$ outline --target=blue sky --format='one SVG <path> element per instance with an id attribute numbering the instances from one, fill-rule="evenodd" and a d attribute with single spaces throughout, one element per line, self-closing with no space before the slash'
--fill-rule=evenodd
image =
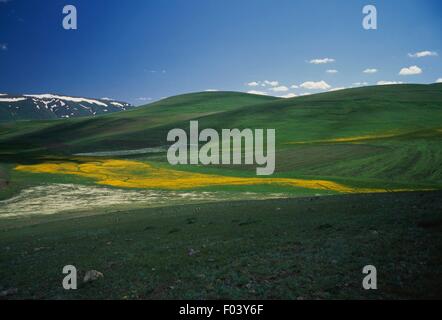
<path id="1" fill-rule="evenodd" d="M 279 96 L 312 93 L 359 85 L 376 84 L 381 81 L 416 83 L 433 83 L 442 76 L 442 1 L 434 0 L 369 0 L 188 0 L 78 0 L 0 0 L 0 93 L 54 93 L 101 98 L 106 97 L 142 104 L 167 96 L 210 89 L 259 92 Z M 362 29 L 362 7 L 368 4 L 376 5 L 378 13 L 378 30 Z M 78 30 L 64 30 L 62 8 L 68 4 L 76 5 L 78 13 Z M 316 59 L 331 62 L 327 63 L 310 63 Z M 421 57 L 409 57 L 419 52 Z M 369 73 L 363 73 L 368 69 L 376 69 Z M 326 70 L 337 70 L 333 74 Z"/>

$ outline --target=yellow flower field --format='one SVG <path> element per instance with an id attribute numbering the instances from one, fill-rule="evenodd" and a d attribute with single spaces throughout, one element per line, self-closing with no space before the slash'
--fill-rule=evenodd
<path id="1" fill-rule="evenodd" d="M 126 188 L 142 188 L 175 190 L 227 185 L 254 185 L 275 184 L 309 189 L 328 190 L 347 193 L 384 192 L 384 189 L 359 188 L 355 188 L 334 182 L 325 180 L 312 180 L 285 178 L 236 177 L 197 173 L 188 172 L 165 168 L 158 167 L 148 163 L 128 160 L 90 159 L 75 159 L 79 162 L 67 161 L 59 161 L 30 165 L 20 165 L 16 166 L 15 170 L 34 173 L 59 174 L 75 175 L 96 180 L 97 184 Z"/>
<path id="2" fill-rule="evenodd" d="M 328 139 L 315 140 L 305 141 L 296 141 L 288 142 L 288 144 L 298 144 L 321 143 L 355 143 L 379 139 L 383 139 L 397 137 L 409 133 L 413 133 L 412 131 L 408 132 L 401 132 L 398 130 L 382 133 L 370 134 L 358 136 L 348 137 L 344 137 Z M 430 131 L 438 135 L 442 132 L 442 128 L 435 128 Z"/>
<path id="3" fill-rule="evenodd" d="M 318 143 L 332 143 L 347 142 L 354 143 L 362 141 L 378 139 L 381 139 L 394 137 L 400 135 L 396 133 L 389 133 L 389 134 L 367 135 L 361 136 L 347 137 L 328 139 L 319 140 L 305 141 L 289 142 L 289 144 L 299 144 Z"/>

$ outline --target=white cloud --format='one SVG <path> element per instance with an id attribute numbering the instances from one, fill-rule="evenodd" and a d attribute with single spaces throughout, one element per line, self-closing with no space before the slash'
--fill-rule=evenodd
<path id="1" fill-rule="evenodd" d="M 311 95 L 311 93 L 301 93 L 300 96 L 307 96 Z"/>
<path id="2" fill-rule="evenodd" d="M 285 92 L 289 91 L 289 88 L 285 86 L 277 86 L 279 87 L 274 87 L 269 90 L 271 90 L 275 92 Z"/>
<path id="3" fill-rule="evenodd" d="M 442 78 L 438 78 L 436 81 L 436 83 L 442 83 Z"/>
<path id="4" fill-rule="evenodd" d="M 291 87 L 292 89 L 296 89 L 300 87 L 297 85 L 292 85 Z"/>
<path id="5" fill-rule="evenodd" d="M 288 93 L 288 94 L 280 96 L 278 97 L 283 98 L 292 98 L 297 97 L 297 95 L 293 93 Z"/>
<path id="6" fill-rule="evenodd" d="M 353 86 L 367 86 L 368 84 L 368 82 L 357 82 L 353 83 Z"/>
<path id="7" fill-rule="evenodd" d="M 412 58 L 419 58 L 433 56 L 438 56 L 438 53 L 433 51 L 421 51 L 413 54 L 409 53 L 408 56 Z"/>
<path id="8" fill-rule="evenodd" d="M 417 66 L 411 66 L 408 68 L 402 68 L 399 73 L 399 75 L 415 75 L 420 74 L 422 73 L 422 69 Z"/>
<path id="9" fill-rule="evenodd" d="M 140 97 L 138 98 L 137 99 L 137 100 L 144 101 L 150 101 L 153 99 L 149 97 Z"/>
<path id="10" fill-rule="evenodd" d="M 342 90 L 347 89 L 346 87 L 335 87 L 337 88 L 333 88 L 329 90 L 328 91 L 330 92 Z"/>
<path id="11" fill-rule="evenodd" d="M 0 43 L 0 50 L 5 51 L 8 49 L 8 45 L 5 43 Z"/>
<path id="12" fill-rule="evenodd" d="M 216 89 L 207 89 L 204 91 L 209 92 L 216 92 L 220 90 Z"/>
<path id="13" fill-rule="evenodd" d="M 255 81 L 254 81 L 247 83 L 247 87 L 248 86 L 254 87 L 259 85 L 259 82 Z"/>
<path id="14" fill-rule="evenodd" d="M 18 102 L 27 100 L 27 98 L 19 98 L 15 97 L 13 98 L 0 98 L 0 102 Z"/>
<path id="15" fill-rule="evenodd" d="M 246 93 L 252 94 L 259 95 L 268 95 L 266 92 L 254 90 L 251 90 Z"/>
<path id="16" fill-rule="evenodd" d="M 378 69 L 374 68 L 368 68 L 364 70 L 363 73 L 369 74 L 373 74 L 378 72 Z"/>
<path id="17" fill-rule="evenodd" d="M 269 85 L 275 87 L 279 85 L 279 82 L 277 81 L 272 81 L 266 80 L 265 79 L 264 84 Z"/>
<path id="18" fill-rule="evenodd" d="M 331 86 L 324 81 L 323 80 L 321 81 L 316 82 L 312 81 L 308 81 L 301 84 L 300 87 L 305 89 L 314 90 L 327 90 L 331 88 Z"/>
<path id="19" fill-rule="evenodd" d="M 334 74 L 338 73 L 338 71 L 334 69 L 330 69 L 325 71 L 327 72 L 325 73 Z"/>
<path id="20" fill-rule="evenodd" d="M 403 82 L 399 81 L 387 81 L 381 80 L 383 81 L 379 81 L 378 80 L 377 85 L 388 85 L 403 84 Z"/>
<path id="21" fill-rule="evenodd" d="M 313 59 L 308 62 L 311 64 L 325 64 L 335 62 L 335 59 L 329 58 L 324 58 L 320 59 Z"/>
<path id="22" fill-rule="evenodd" d="M 167 70 L 152 70 L 144 69 L 144 72 L 148 72 L 154 74 L 159 73 L 166 74 L 167 72 Z"/>

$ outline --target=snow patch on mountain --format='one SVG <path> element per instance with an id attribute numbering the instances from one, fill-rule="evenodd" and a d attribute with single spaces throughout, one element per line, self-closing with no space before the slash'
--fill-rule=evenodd
<path id="1" fill-rule="evenodd" d="M 45 119 L 66 118 L 92 116 L 109 113 L 123 111 L 131 109 L 135 107 L 128 103 L 120 101 L 98 99 L 51 94 L 30 94 L 22 95 L 0 94 L 0 121 L 19 120 Z"/>
<path id="2" fill-rule="evenodd" d="M 47 100 L 52 99 L 56 99 L 75 102 L 78 103 L 84 102 L 83 103 L 95 104 L 107 107 L 108 105 L 100 101 L 92 99 L 81 98 L 66 96 L 62 96 L 50 94 L 42 94 L 38 95 L 23 95 L 26 97 L 30 97 Z"/>

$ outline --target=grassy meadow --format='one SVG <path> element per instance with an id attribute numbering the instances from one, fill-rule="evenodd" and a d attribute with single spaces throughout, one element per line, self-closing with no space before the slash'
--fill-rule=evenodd
<path id="1" fill-rule="evenodd" d="M 373 299 L 442 298 L 442 197 L 442 84 L 364 87 L 286 99 L 231 92 L 205 92 L 172 97 L 127 111 L 89 118 L 43 121 L 0 122 L 0 290 L 17 289 L 9 298 L 54 299 L 180 299 L 258 298 L 275 299 Z M 253 165 L 169 165 L 166 158 L 168 131 L 173 128 L 189 129 L 189 120 L 198 120 L 200 128 L 276 129 L 276 171 L 271 177 L 258 177 Z M 66 291 L 61 287 L 63 265 L 76 265 L 81 274 L 92 269 L 102 271 L 104 278 L 92 283 L 82 284 L 77 291 Z M 362 290 L 362 267 L 368 264 L 377 265 L 379 291 Z"/>

